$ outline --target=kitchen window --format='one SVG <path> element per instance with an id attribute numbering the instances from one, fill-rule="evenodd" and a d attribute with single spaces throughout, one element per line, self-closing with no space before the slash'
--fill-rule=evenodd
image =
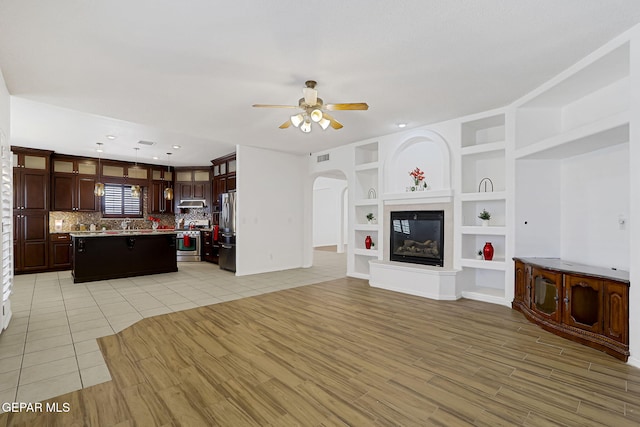
<path id="1" fill-rule="evenodd" d="M 114 218 L 129 217 L 143 217 L 142 206 L 143 194 L 141 194 L 139 198 L 131 197 L 131 185 L 113 184 L 105 183 L 105 193 L 102 206 L 102 212 L 104 217 Z"/>

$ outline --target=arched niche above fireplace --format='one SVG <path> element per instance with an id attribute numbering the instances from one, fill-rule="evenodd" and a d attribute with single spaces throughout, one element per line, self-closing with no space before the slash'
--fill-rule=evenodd
<path id="1" fill-rule="evenodd" d="M 425 180 L 429 187 L 429 191 L 451 190 L 451 159 L 449 147 L 445 139 L 434 131 L 423 130 L 409 135 L 393 152 L 388 155 L 383 167 L 383 176 L 384 194 L 396 194 L 410 192 L 412 184 L 410 172 L 417 167 L 424 172 Z"/>

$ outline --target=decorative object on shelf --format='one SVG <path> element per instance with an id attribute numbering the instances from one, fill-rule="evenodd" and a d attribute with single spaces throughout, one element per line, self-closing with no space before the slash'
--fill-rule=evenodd
<path id="1" fill-rule="evenodd" d="M 489 221 L 491 217 L 491 214 L 485 209 L 483 209 L 478 216 L 482 221 L 482 225 L 484 226 L 488 226 L 489 225 Z"/>
<path id="2" fill-rule="evenodd" d="M 375 199 L 377 198 L 377 194 L 375 189 L 374 188 L 370 188 L 368 192 L 368 199 Z"/>
<path id="3" fill-rule="evenodd" d="M 486 177 L 482 179 L 481 180 L 478 187 L 478 192 L 493 192 L 494 190 L 493 183 L 490 178 Z M 488 185 L 490 185 L 490 190 L 488 190 Z M 483 186 L 484 183 L 484 188 Z"/>
<path id="4" fill-rule="evenodd" d="M 483 251 L 484 259 L 490 262 L 493 258 L 494 253 L 494 249 L 491 243 L 492 242 L 486 242 L 484 246 Z"/>
<path id="5" fill-rule="evenodd" d="M 483 250 L 478 250 L 476 254 L 476 259 L 481 260 L 483 259 Z"/>
<path id="6" fill-rule="evenodd" d="M 428 186 L 426 182 L 424 182 L 424 172 L 420 170 L 417 166 L 415 169 L 409 172 L 409 174 L 413 181 L 413 185 L 406 191 L 422 191 L 427 190 Z"/>
<path id="7" fill-rule="evenodd" d="M 370 235 L 367 235 L 365 239 L 365 247 L 366 249 L 370 249 L 372 247 L 373 243 Z"/>
<path id="8" fill-rule="evenodd" d="M 376 219 L 373 213 L 368 213 L 366 216 L 367 222 L 370 224 L 375 224 L 376 220 Z"/>

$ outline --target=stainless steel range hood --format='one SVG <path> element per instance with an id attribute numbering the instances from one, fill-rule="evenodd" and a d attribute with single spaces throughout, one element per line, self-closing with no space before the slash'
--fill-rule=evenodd
<path id="1" fill-rule="evenodd" d="M 191 199 L 187 200 L 180 200 L 180 204 L 176 207 L 181 208 L 205 208 L 206 206 L 206 201 L 202 199 Z"/>

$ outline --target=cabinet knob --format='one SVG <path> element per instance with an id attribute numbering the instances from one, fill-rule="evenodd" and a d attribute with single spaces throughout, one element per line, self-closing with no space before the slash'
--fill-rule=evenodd
<path id="1" fill-rule="evenodd" d="M 556 295 L 554 298 L 554 301 L 558 301 L 559 299 L 560 298 Z"/>
<path id="2" fill-rule="evenodd" d="M 563 301 L 566 303 L 564 304 L 568 304 L 569 302 L 569 298 L 567 297 L 565 297 Z"/>

